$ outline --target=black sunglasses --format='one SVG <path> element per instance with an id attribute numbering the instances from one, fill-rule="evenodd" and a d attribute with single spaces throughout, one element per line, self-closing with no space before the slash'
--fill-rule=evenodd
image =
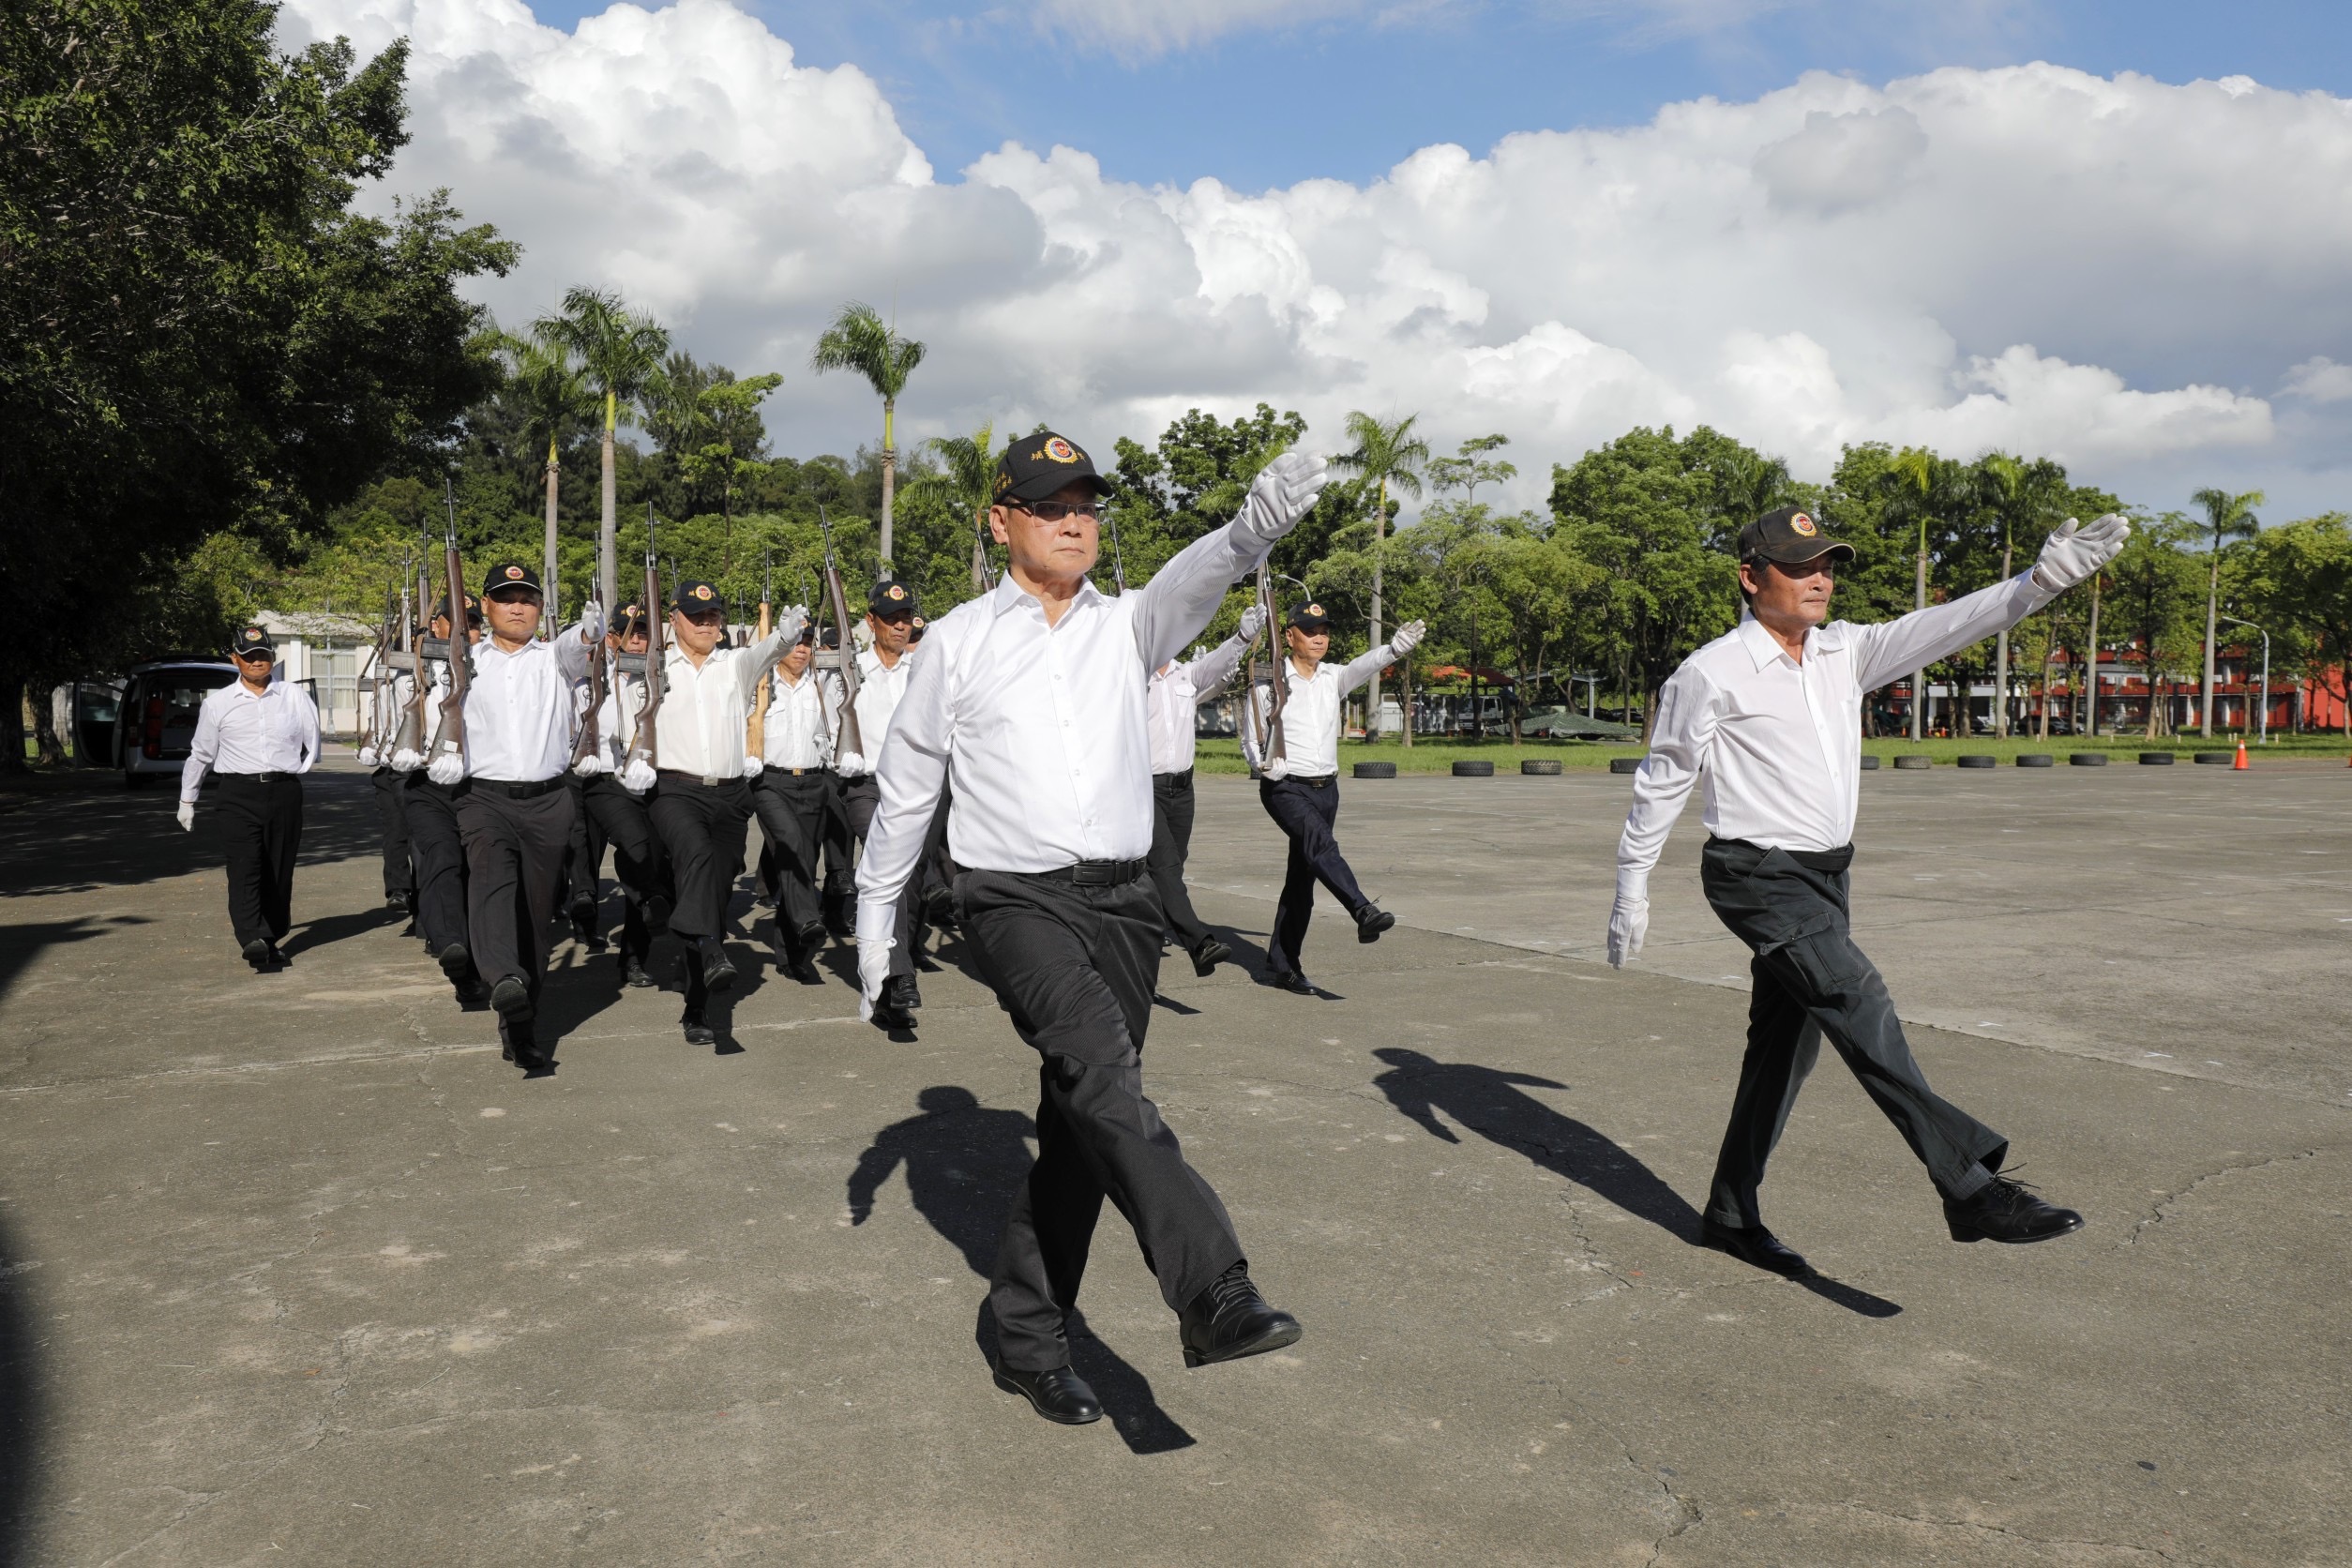
<path id="1" fill-rule="evenodd" d="M 1074 514 L 1093 518 L 1099 518 L 1099 502 L 1094 500 L 1078 504 L 1068 504 L 1051 501 L 1014 504 L 1018 509 L 1029 512 L 1040 520 L 1050 523 L 1060 521 Z"/>

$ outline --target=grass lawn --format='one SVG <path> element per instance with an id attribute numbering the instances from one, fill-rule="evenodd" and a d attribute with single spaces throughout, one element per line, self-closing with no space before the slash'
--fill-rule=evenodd
<path id="1" fill-rule="evenodd" d="M 1515 772 L 1519 761 L 1530 758 L 1558 760 L 1565 769 L 1606 769 L 1611 758 L 1643 756 L 1645 748 L 1637 744 L 1536 740 L 1514 746 L 1506 740 L 1421 739 L 1409 749 L 1394 739 L 1372 744 L 1349 740 L 1341 742 L 1338 752 L 1343 776 L 1356 761 L 1395 761 L 1400 774 L 1446 774 L 1457 759 L 1492 760 L 1498 773 Z M 1997 756 L 2005 764 L 2021 752 L 2043 752 L 2061 758 L 2076 750 L 2102 750 L 2122 761 L 2145 750 L 2167 750 L 2187 755 L 2201 750 L 2234 750 L 2237 735 L 2206 740 L 2193 735 L 2148 742 L 2137 736 L 1997 740 L 1987 737 L 1961 740 L 1865 739 L 1862 750 L 1889 761 L 1898 755 L 1925 754 L 1940 765 L 1952 765 L 1962 754 Z M 2344 759 L 2352 746 L 2342 733 L 2294 736 L 2275 733 L 2267 747 L 2249 742 L 2250 760 L 2258 765 L 2264 758 Z M 1204 774 L 1245 774 L 1236 739 L 1202 739 L 1197 746 L 1197 769 Z"/>

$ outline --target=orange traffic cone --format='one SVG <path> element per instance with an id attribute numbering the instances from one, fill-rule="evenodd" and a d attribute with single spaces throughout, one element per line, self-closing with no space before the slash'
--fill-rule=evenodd
<path id="1" fill-rule="evenodd" d="M 2234 771 L 2249 771 L 2250 765 L 2246 746 L 2242 738 L 2237 747 L 2236 756 L 2232 765 Z"/>

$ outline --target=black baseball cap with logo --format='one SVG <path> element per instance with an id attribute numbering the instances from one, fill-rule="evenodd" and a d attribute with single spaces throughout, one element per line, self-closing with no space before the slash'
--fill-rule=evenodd
<path id="1" fill-rule="evenodd" d="M 997 504 L 1011 505 L 1047 500 L 1072 484 L 1086 487 L 1098 496 L 1111 494 L 1111 486 L 1100 476 L 1087 452 L 1066 438 L 1048 430 L 1012 440 L 999 460 L 991 494 Z"/>
<path id="2" fill-rule="evenodd" d="M 892 619 L 901 615 L 913 616 L 918 612 L 915 594 L 907 584 L 894 580 L 884 580 L 877 582 L 868 596 L 868 612 L 882 619 Z"/>
<path id="3" fill-rule="evenodd" d="M 1841 561 L 1852 561 L 1856 552 L 1851 546 L 1830 538 L 1815 517 L 1802 507 L 1792 505 L 1777 508 L 1742 526 L 1738 536 L 1737 550 L 1741 560 L 1759 559 L 1791 565 L 1813 561 L 1827 555 Z"/>
<path id="4" fill-rule="evenodd" d="M 691 617 L 708 613 L 716 613 L 724 616 L 727 611 L 727 601 L 716 586 L 703 580 L 684 580 L 677 586 L 672 606 L 674 611 Z"/>
<path id="5" fill-rule="evenodd" d="M 472 594 L 463 595 L 463 602 L 467 619 L 470 625 L 479 626 L 481 620 L 479 602 Z M 435 620 L 450 619 L 449 602 L 445 595 L 436 602 L 431 618 Z"/>
<path id="6" fill-rule="evenodd" d="M 910 638 L 910 642 L 919 642 L 923 638 L 927 628 L 926 617 L 918 613 L 913 616 Z"/>
<path id="7" fill-rule="evenodd" d="M 275 643 L 266 629 L 257 625 L 249 624 L 238 630 L 231 643 L 231 652 L 237 656 L 248 657 L 264 653 L 274 654 Z"/>
<path id="8" fill-rule="evenodd" d="M 489 598 L 504 591 L 525 590 L 535 595 L 542 590 L 537 571 L 528 564 L 518 562 L 507 562 L 493 565 L 487 574 L 482 590 L 483 598 Z"/>
<path id="9" fill-rule="evenodd" d="M 1289 627 L 1311 633 L 1329 629 L 1332 620 L 1319 601 L 1307 601 L 1295 608 L 1289 621 Z"/>

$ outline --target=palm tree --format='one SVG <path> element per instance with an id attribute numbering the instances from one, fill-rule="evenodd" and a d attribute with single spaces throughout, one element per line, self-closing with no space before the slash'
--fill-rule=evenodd
<path id="1" fill-rule="evenodd" d="M 1791 475 L 1786 460 L 1743 448 L 1727 454 L 1714 464 L 1719 502 L 1726 518 L 1736 526 L 1758 518 L 1782 504 L 1791 486 Z"/>
<path id="2" fill-rule="evenodd" d="M 565 293 L 560 311 L 535 324 L 535 335 L 567 347 L 580 359 L 583 375 L 603 402 L 599 572 L 602 599 L 610 606 L 617 589 L 617 496 L 615 466 L 615 432 L 622 406 L 634 404 L 651 384 L 669 347 L 669 332 L 646 314 L 629 309 L 617 293 L 575 286 Z"/>
<path id="3" fill-rule="evenodd" d="M 2253 508 L 2266 503 L 2265 493 L 2258 490 L 2235 494 L 2209 487 L 2195 491 L 2191 500 L 2205 510 L 2210 537 L 2209 592 L 2204 643 L 2200 711 L 2200 735 L 2210 736 L 2211 729 L 2216 644 L 2219 565 L 2224 542 L 2253 537 L 2260 525 Z"/>
<path id="4" fill-rule="evenodd" d="M 941 465 L 939 472 L 917 481 L 918 485 L 938 488 L 958 510 L 971 516 L 974 523 L 972 574 L 975 594 L 985 588 L 987 572 L 987 515 L 990 505 L 994 472 L 1001 452 L 993 438 L 993 422 L 984 422 L 971 437 L 956 436 L 931 439 L 924 447 Z"/>
<path id="5" fill-rule="evenodd" d="M 1381 642 L 1383 606 L 1381 556 L 1392 485 L 1400 494 L 1417 498 L 1424 492 L 1421 475 L 1430 457 L 1428 442 L 1411 434 L 1418 415 L 1409 415 L 1388 423 L 1360 410 L 1347 415 L 1346 433 L 1355 444 L 1354 449 L 1333 460 L 1334 468 L 1359 475 L 1377 486 L 1370 616 L 1370 642 L 1373 647 Z M 1381 678 L 1376 674 L 1371 686 L 1366 740 L 1378 739 Z M 1412 729 L 1409 707 L 1403 727 L 1404 745 L 1412 745 Z M 1409 673 L 1404 689 L 1410 702 Z"/>
<path id="6" fill-rule="evenodd" d="M 866 378 L 883 403 L 883 434 L 881 453 L 882 493 L 878 546 L 882 571 L 891 571 L 893 544 L 892 517 L 895 478 L 895 403 L 926 352 L 923 342 L 900 336 L 869 306 L 853 301 L 845 304 L 831 326 L 821 335 L 811 357 L 811 368 L 819 372 L 839 369 L 854 370 Z"/>
<path id="7" fill-rule="evenodd" d="M 543 624 L 550 639 L 560 614 L 557 565 L 560 445 L 565 436 L 595 418 L 596 407 L 586 378 L 565 344 L 539 331 L 528 338 L 502 335 L 498 347 L 508 367 L 511 388 L 522 412 L 525 443 L 535 447 L 542 437 L 546 440 L 543 592 L 550 611 Z"/>

